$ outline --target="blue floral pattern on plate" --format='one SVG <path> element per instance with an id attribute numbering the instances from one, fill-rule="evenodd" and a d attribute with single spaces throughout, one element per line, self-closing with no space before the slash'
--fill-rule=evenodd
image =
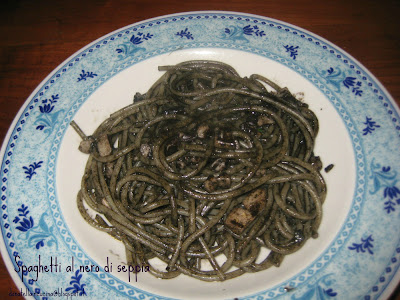
<path id="1" fill-rule="evenodd" d="M 71 276 L 71 281 L 69 282 L 70 286 L 65 289 L 68 292 L 79 295 L 79 296 L 83 296 L 87 295 L 84 288 L 86 284 L 80 282 L 82 278 L 82 276 L 84 275 L 80 274 L 80 270 L 76 270 L 75 275 Z"/>
<path id="2" fill-rule="evenodd" d="M 292 46 L 286 45 L 283 47 L 287 50 L 286 51 L 291 55 L 289 56 L 295 60 L 298 54 L 298 52 L 299 46 L 295 46 L 291 45 Z"/>
<path id="3" fill-rule="evenodd" d="M 33 218 L 29 214 L 28 206 L 22 204 L 20 208 L 18 208 L 18 215 L 14 218 L 13 222 L 19 225 L 15 227 L 25 235 L 19 237 L 22 240 L 28 240 L 28 247 L 34 247 L 38 249 L 45 246 L 45 241 L 47 246 L 55 245 L 56 249 L 58 249 L 58 243 L 56 238 L 53 232 L 54 228 L 53 225 L 49 227 L 45 219 L 47 216 L 46 212 L 41 215 L 38 226 L 36 226 Z"/>
<path id="4" fill-rule="evenodd" d="M 29 180 L 31 180 L 33 175 L 35 175 L 37 174 L 35 170 L 41 167 L 41 164 L 44 162 L 42 161 L 37 161 L 39 162 L 34 162 L 27 167 L 28 166 L 23 166 L 24 171 L 25 169 L 26 178 Z"/>
<path id="5" fill-rule="evenodd" d="M 34 123 L 36 126 L 36 130 L 42 131 L 46 134 L 45 138 L 47 138 L 51 133 L 58 121 L 59 115 L 63 113 L 63 109 L 56 111 L 54 110 L 59 99 L 59 94 L 51 95 L 51 97 L 47 99 L 42 100 L 41 103 L 43 105 L 39 105 L 39 112 L 38 116 Z"/>
<path id="6" fill-rule="evenodd" d="M 372 250 L 374 241 L 371 234 L 369 236 L 365 238 L 361 238 L 361 242 L 359 243 L 353 243 L 352 246 L 349 246 L 348 249 L 356 251 L 358 253 L 363 253 L 367 252 L 372 255 L 374 254 Z"/>
<path id="7" fill-rule="evenodd" d="M 332 85 L 335 86 L 337 92 L 340 92 L 341 86 L 343 86 L 352 91 L 356 96 L 360 96 L 361 97 L 363 93 L 363 90 L 361 89 L 362 85 L 362 81 L 357 80 L 357 78 L 355 77 L 350 76 L 346 76 L 346 73 L 341 70 L 340 68 L 335 68 L 331 67 L 326 70 L 319 71 L 319 73 L 326 81 L 327 82 Z"/>
<path id="8" fill-rule="evenodd" d="M 367 299 L 376 299 L 384 295 L 389 283 L 397 278 L 400 259 L 400 245 L 398 239 L 388 238 L 379 231 L 384 230 L 388 236 L 398 236 L 400 195 L 397 178 L 400 167 L 397 157 L 399 147 L 400 117 L 390 97 L 367 71 L 344 52 L 316 36 L 275 20 L 251 15 L 223 12 L 205 12 L 166 16 L 136 24 L 109 35 L 80 51 L 64 65 L 60 66 L 51 78 L 41 84 L 37 93 L 30 98 L 10 132 L 10 137 L 2 149 L 1 182 L 0 196 L 2 213 L 1 226 L 6 253 L 14 266 L 35 263 L 33 254 L 71 253 L 82 263 L 95 263 L 75 241 L 63 219 L 56 194 L 55 171 L 60 144 L 69 122 L 89 96 L 109 78 L 140 62 L 158 55 L 181 49 L 215 48 L 220 49 L 231 49 L 256 54 L 279 63 L 304 77 L 317 87 L 336 109 L 347 129 L 354 151 L 357 180 L 350 210 L 343 227 L 326 250 L 308 267 L 280 284 L 244 297 L 250 299 L 332 299 L 347 295 Z M 151 299 L 159 296 L 117 279 L 103 271 L 83 274 L 77 270 L 73 275 L 66 273 L 50 278 L 69 291 L 92 297 L 91 291 L 100 289 L 110 298 L 123 297 L 130 298 Z M 363 277 L 358 279 L 360 284 L 357 290 L 349 289 L 347 280 L 354 280 L 353 276 L 344 276 L 336 266 L 344 261 L 358 268 Z M 25 274 L 23 283 L 32 292 L 45 291 L 49 282 L 44 279 L 35 281 L 30 274 Z M 378 260 L 384 263 L 380 275 L 370 271 Z M 101 67 L 95 58 L 102 58 Z M 22 258 L 16 263 L 15 257 Z"/>
<path id="9" fill-rule="evenodd" d="M 193 40 L 194 38 L 190 31 L 188 31 L 188 28 L 183 29 L 185 30 L 181 30 L 181 31 L 176 33 L 176 35 L 182 38 L 184 38 L 184 37 L 189 40 Z"/>
<path id="10" fill-rule="evenodd" d="M 93 78 L 98 75 L 94 73 L 89 71 L 82 70 L 82 72 L 79 76 L 77 80 L 77 82 L 84 81 L 85 81 L 89 78 Z"/>
<path id="11" fill-rule="evenodd" d="M 146 48 L 137 46 L 148 40 L 154 37 L 153 36 L 153 35 L 149 33 L 145 34 L 141 32 L 136 33 L 138 34 L 134 34 L 130 37 L 129 41 L 126 41 L 118 45 L 118 47 L 115 51 L 118 53 L 118 57 L 121 61 L 122 60 L 135 55 L 140 51 L 146 51 Z"/>
<path id="12" fill-rule="evenodd" d="M 247 25 L 242 27 L 240 26 L 229 26 L 225 28 L 223 33 L 220 36 L 220 38 L 233 41 L 236 42 L 244 42 L 248 43 L 250 42 L 248 38 L 246 37 L 251 36 L 262 38 L 260 37 L 266 36 L 266 34 L 262 29 L 261 31 L 257 25 Z"/>
<path id="13" fill-rule="evenodd" d="M 382 192 L 384 200 L 384 208 L 388 214 L 389 214 L 395 211 L 397 205 L 400 205 L 400 190 L 397 186 L 397 172 L 393 170 L 390 166 L 381 166 L 379 163 L 375 163 L 374 158 L 371 162 L 371 173 L 370 177 L 372 180 L 374 189 L 369 193 L 373 194 L 377 194 L 379 190 Z"/>

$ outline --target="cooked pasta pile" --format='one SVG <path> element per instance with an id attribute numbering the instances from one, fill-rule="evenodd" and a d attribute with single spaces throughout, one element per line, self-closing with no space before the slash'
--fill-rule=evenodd
<path id="1" fill-rule="evenodd" d="M 323 164 L 313 152 L 319 121 L 306 104 L 296 99 L 286 88 L 282 88 L 260 75 L 242 78 L 231 66 L 216 61 L 188 61 L 177 65 L 160 67 L 164 74 L 145 94 L 136 94 L 132 104 L 114 113 L 98 127 L 91 136 L 86 136 L 74 121 L 70 123 L 82 137 L 80 150 L 89 156 L 77 199 L 79 211 L 88 223 L 120 240 L 125 246 L 129 265 L 150 265 L 149 272 L 158 277 L 168 279 L 184 274 L 206 281 L 221 281 L 233 278 L 247 272 L 257 272 L 280 264 L 284 256 L 299 250 L 310 237 L 316 238 L 322 215 L 322 206 L 326 193 L 326 185 L 320 173 Z M 166 268 L 158 269 L 152 263 L 154 257 L 166 263 Z M 95 217 L 87 211 L 87 206 L 96 211 Z"/>

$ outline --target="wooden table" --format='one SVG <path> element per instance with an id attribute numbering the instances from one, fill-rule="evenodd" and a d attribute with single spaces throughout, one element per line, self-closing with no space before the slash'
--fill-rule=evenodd
<path id="1" fill-rule="evenodd" d="M 3 140 L 14 117 L 29 95 L 51 71 L 71 55 L 92 41 L 110 32 L 135 22 L 166 14 L 200 10 L 227 10 L 257 14 L 281 20 L 299 26 L 323 37 L 345 50 L 370 70 L 387 89 L 399 105 L 400 101 L 400 1 L 343 0 L 329 1 L 301 0 L 288 0 L 272 1 L 264 0 L 242 1 L 238 0 L 168 1 L 157 0 L 149 1 L 108 0 L 54 1 L 5 0 L 0 3 L 0 141 Z M 7 298 L 9 293 L 17 290 L 1 260 L 0 267 L 0 298 Z M 400 299 L 399 290 L 390 299 Z"/>

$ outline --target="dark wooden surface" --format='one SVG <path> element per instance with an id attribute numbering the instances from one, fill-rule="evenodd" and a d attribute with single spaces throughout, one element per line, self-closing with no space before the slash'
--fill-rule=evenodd
<path id="1" fill-rule="evenodd" d="M 377 0 L 339 0 L 335 1 L 295 0 L 270 1 L 266 0 L 233 0 L 171 1 L 155 0 L 151 1 L 89 0 L 72 1 L 16 0 L 2 0 L 0 6 L 0 142 L 3 140 L 12 121 L 22 105 L 32 92 L 50 72 L 71 55 L 92 41 L 110 32 L 135 22 L 162 15 L 187 11 L 206 10 L 225 10 L 257 14 L 281 20 L 299 26 L 325 38 L 346 51 L 368 68 L 386 88 L 398 104 L 400 103 L 400 1 Z M 0 299 L 6 299 L 11 291 L 18 291 L 2 261 L 0 261 Z M 400 300 L 399 290 L 390 298 Z"/>

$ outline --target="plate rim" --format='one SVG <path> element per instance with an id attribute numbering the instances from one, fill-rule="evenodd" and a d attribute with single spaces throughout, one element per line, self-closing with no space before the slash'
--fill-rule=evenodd
<path id="1" fill-rule="evenodd" d="M 277 19 L 265 16 L 237 11 L 213 10 L 201 10 L 197 11 L 184 11 L 176 13 L 162 15 L 146 19 L 127 25 L 101 36 L 83 47 L 82 47 L 69 56 L 52 70 L 36 87 L 25 100 L 16 114 L 13 119 L 2 142 L 0 153 L 0 157 L 2 161 L 2 169 L 3 171 L 5 154 L 8 144 L 20 118 L 30 102 L 34 97 L 54 75 L 71 61 L 76 56 L 107 37 L 124 30 L 141 24 L 164 18 L 170 18 L 176 16 L 202 14 L 230 14 L 244 16 L 248 16 L 254 18 L 264 19 L 296 29 L 316 38 L 322 41 L 331 47 L 339 51 L 352 61 L 368 76 L 370 81 L 374 82 L 381 91 L 396 112 L 400 115 L 400 108 L 392 96 L 379 80 L 359 61 L 345 50 L 319 35 L 293 24 Z M 5 241 L 2 228 L 0 231 L 1 242 L 0 243 L 0 252 L 3 258 L 4 263 L 11 277 L 18 288 L 26 288 L 25 284 L 14 270 L 13 264 L 5 245 Z M 392 279 L 379 296 L 382 297 L 390 295 L 396 287 L 400 279 L 399 266 L 394 274 Z"/>

